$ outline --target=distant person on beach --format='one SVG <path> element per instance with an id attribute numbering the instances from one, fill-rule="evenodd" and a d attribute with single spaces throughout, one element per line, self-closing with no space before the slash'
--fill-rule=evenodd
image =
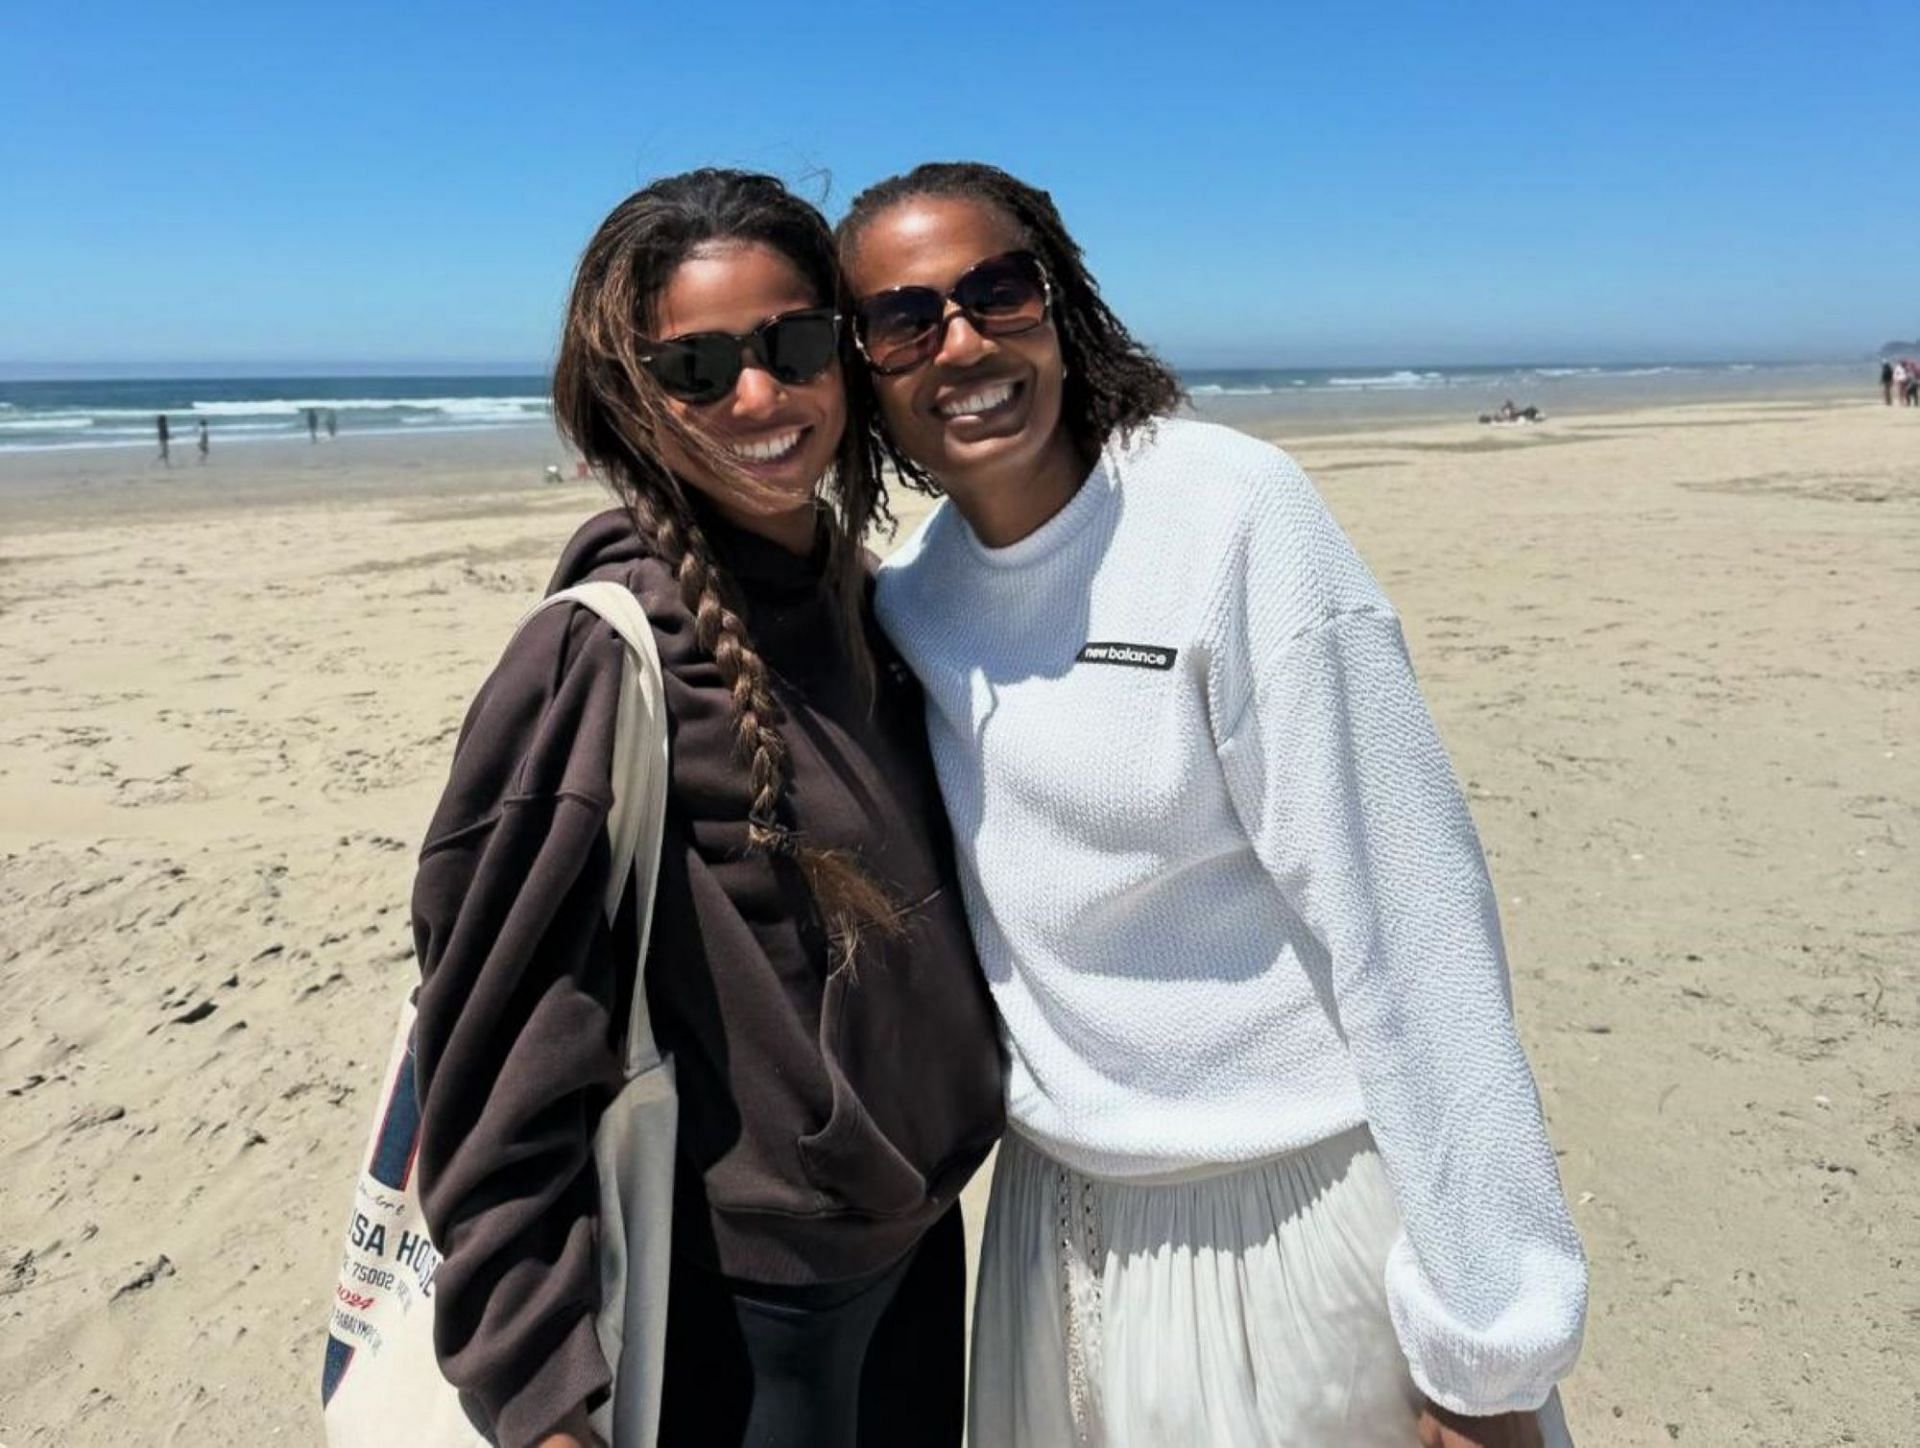
<path id="1" fill-rule="evenodd" d="M 1908 358 L 1903 360 L 1904 378 L 1900 388 L 1903 406 L 1920 406 L 1920 360 Z"/>
<path id="2" fill-rule="evenodd" d="M 170 423 L 167 414 L 160 414 L 155 417 L 159 452 L 158 460 L 170 468 Z"/>
<path id="3" fill-rule="evenodd" d="M 1880 371 L 1880 377 L 1884 400 L 1886 405 L 1891 406 L 1894 400 L 1894 388 L 1895 370 L 1891 360 L 1883 361 Z"/>
<path id="4" fill-rule="evenodd" d="M 317 408 L 310 407 L 305 409 L 305 418 L 311 443 L 317 443 L 319 420 Z"/>
<path id="5" fill-rule="evenodd" d="M 855 324 L 891 460 L 904 482 L 946 497 L 878 574 L 879 619 L 927 691 L 929 728 L 978 946 L 1010 1048 L 1009 1129 L 995 1173 L 977 1286 L 968 1432 L 994 1448 L 1076 1444 L 1566 1445 L 1555 1384 L 1575 1363 L 1585 1318 L 1587 1273 L 1514 1019 L 1495 899 L 1471 817 L 1414 679 L 1398 617 L 1298 466 L 1270 443 L 1177 416 L 1181 387 L 1109 309 L 1049 196 L 991 166 L 928 164 L 858 195 L 839 229 Z"/>
<path id="6" fill-rule="evenodd" d="M 818 213 L 771 177 L 706 169 L 654 182 L 615 207 L 585 248 L 568 306 L 553 387 L 557 425 L 619 497 L 567 545 L 550 586 L 609 579 L 636 593 L 656 633 L 672 730 L 666 832 L 644 972 L 635 981 L 640 933 L 631 902 L 609 922 L 607 817 L 625 650 L 609 624 L 580 605 L 545 609 L 514 636 L 468 713 L 414 881 L 413 924 L 422 964 L 417 1026 L 420 1195 L 442 1260 L 434 1280 L 434 1332 L 444 1375 L 470 1395 L 500 1444 L 568 1448 L 596 1441 L 588 1418 L 610 1381 L 597 1335 L 595 1120 L 622 1068 L 624 1002 L 644 988 L 656 1037 L 676 1070 L 680 1126 L 671 1243 L 660 1448 L 958 1446 L 964 1401 L 964 1244 L 957 1195 L 1001 1133 L 1004 1085 L 997 1032 L 963 911 L 917 688 L 875 625 L 864 539 L 887 505 L 868 413 L 849 404 L 840 288 L 831 233 Z"/>
<path id="7" fill-rule="evenodd" d="M 335 409 L 328 408 L 325 415 L 325 424 L 326 432 L 330 440 L 334 440 L 337 435 L 337 413 Z"/>
<path id="8" fill-rule="evenodd" d="M 1480 414 L 1478 420 L 1482 423 L 1538 422 L 1541 418 L 1541 414 L 1537 405 L 1530 405 L 1524 408 L 1519 408 L 1508 398 L 1495 413 L 1489 414 Z"/>
<path id="9" fill-rule="evenodd" d="M 205 465 L 208 461 L 210 450 L 210 438 L 208 422 L 203 418 L 198 421 L 198 432 L 196 446 L 200 465 Z"/>

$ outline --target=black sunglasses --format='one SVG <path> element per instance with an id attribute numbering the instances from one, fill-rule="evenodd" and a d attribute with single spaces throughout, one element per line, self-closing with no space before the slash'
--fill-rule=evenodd
<path id="1" fill-rule="evenodd" d="M 805 384 L 820 376 L 837 357 L 841 317 L 830 307 L 787 312 L 764 321 L 749 333 L 738 335 L 714 331 L 643 343 L 641 360 L 652 377 L 670 395 L 693 404 L 715 402 L 732 391 L 749 360 L 755 361 L 783 385 Z"/>
<path id="2" fill-rule="evenodd" d="M 885 290 L 860 301 L 855 310 L 854 341 L 873 372 L 887 377 L 913 370 L 939 353 L 952 317 L 962 314 L 982 337 L 1014 336 L 1040 327 L 1050 314 L 1051 288 L 1044 266 L 1032 252 L 1016 251 L 983 259 L 967 270 L 944 295 L 930 286 L 903 286 Z M 951 302 L 958 312 L 947 311 Z"/>

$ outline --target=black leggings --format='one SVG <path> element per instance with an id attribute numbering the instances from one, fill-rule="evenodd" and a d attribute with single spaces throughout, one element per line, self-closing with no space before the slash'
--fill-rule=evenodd
<path id="1" fill-rule="evenodd" d="M 658 1448 L 959 1448 L 964 1414 L 964 1244 L 960 1208 L 955 1204 L 899 1264 L 851 1282 L 775 1287 L 739 1282 L 675 1259 L 669 1297 L 663 1408 Z"/>

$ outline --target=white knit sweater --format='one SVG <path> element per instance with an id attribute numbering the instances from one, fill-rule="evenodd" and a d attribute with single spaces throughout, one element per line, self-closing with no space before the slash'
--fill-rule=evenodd
<path id="1" fill-rule="evenodd" d="M 1536 1407 L 1576 1358 L 1585 1314 L 1586 1272 L 1513 1018 L 1495 902 L 1472 822 L 1418 690 L 1392 608 L 1298 467 L 1275 448 L 1219 426 L 1165 420 L 1124 448 L 1114 446 L 1067 506 L 1033 534 L 1004 549 L 985 548 L 947 502 L 882 569 L 877 602 L 882 623 L 926 686 L 933 753 L 955 833 L 969 915 L 1009 1042 L 1011 1122 L 1056 1158 L 1087 1173 L 1132 1179 L 1269 1157 L 1368 1122 L 1397 1193 L 1405 1225 L 1386 1268 L 1392 1317 L 1418 1386 L 1439 1403 L 1472 1414 Z"/>

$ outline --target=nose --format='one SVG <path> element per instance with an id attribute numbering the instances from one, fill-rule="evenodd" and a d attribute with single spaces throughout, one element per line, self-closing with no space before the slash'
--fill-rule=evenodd
<path id="1" fill-rule="evenodd" d="M 742 369 L 734 390 L 732 411 L 737 416 L 748 419 L 758 419 L 768 416 L 780 403 L 784 394 L 782 386 L 766 368 L 755 363 L 750 363 Z"/>
<path id="2" fill-rule="evenodd" d="M 934 359 L 937 363 L 957 368 L 963 368 L 973 365 L 993 350 L 993 344 L 978 332 L 967 315 L 956 307 L 945 318 L 945 328 L 940 347 Z"/>

